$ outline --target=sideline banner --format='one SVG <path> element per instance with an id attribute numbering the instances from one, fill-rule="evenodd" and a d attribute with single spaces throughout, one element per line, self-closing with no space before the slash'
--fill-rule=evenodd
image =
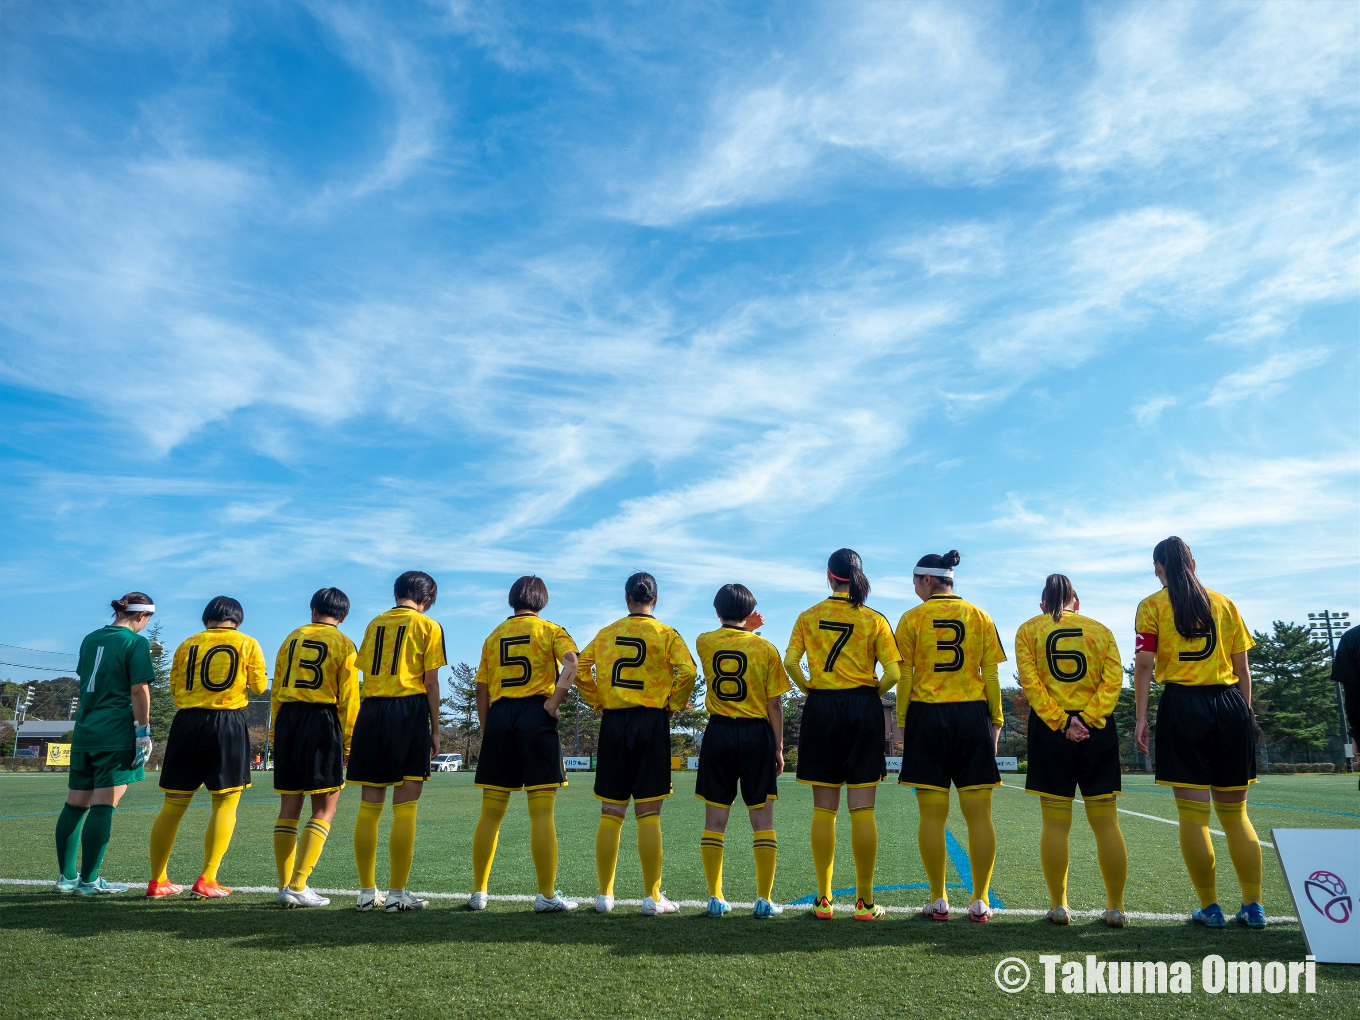
<path id="1" fill-rule="evenodd" d="M 1018 759 L 1015 757 L 1010 757 L 996 756 L 995 760 L 999 771 L 1006 772 L 1018 772 Z"/>
<path id="2" fill-rule="evenodd" d="M 1310 952 L 1318 962 L 1360 964 L 1360 905 L 1356 902 L 1360 887 L 1360 828 L 1316 829 L 1276 829 L 1270 830 Z"/>
<path id="3" fill-rule="evenodd" d="M 592 767 L 592 759 L 588 756 L 569 756 L 563 758 L 564 770 L 569 771 L 590 771 Z"/>
<path id="4" fill-rule="evenodd" d="M 903 756 L 887 756 L 885 759 L 885 770 L 890 773 L 901 773 Z"/>
<path id="5" fill-rule="evenodd" d="M 65 744 L 49 743 L 47 747 L 47 756 L 46 765 L 69 767 L 70 763 L 71 744 Z"/>

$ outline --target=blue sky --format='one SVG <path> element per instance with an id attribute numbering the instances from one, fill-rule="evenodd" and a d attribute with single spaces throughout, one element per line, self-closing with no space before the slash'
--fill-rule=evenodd
<path id="1" fill-rule="evenodd" d="M 957 591 L 992 612 L 1006 641 L 1036 609 L 1044 575 L 1061 570 L 1130 653 L 1134 605 L 1154 588 L 1149 550 L 1171 532 L 1192 544 L 1204 582 L 1236 599 L 1254 629 L 1328 607 L 1355 611 L 1360 557 L 1360 272 L 1360 9 L 1353 4 L 1266 5 L 130 4 L 112 6 L 8 3 L 0 15 L 0 385 L 3 557 L 0 566 L 0 642 L 70 651 L 126 588 L 149 590 L 172 641 L 192 633 L 209 596 L 234 594 L 270 657 L 320 585 L 340 585 L 355 601 L 350 634 L 389 603 L 392 577 L 412 567 L 436 576 L 451 657 L 474 660 L 515 576 L 538 571 L 553 592 L 548 613 L 582 641 L 622 611 L 622 579 L 636 568 L 659 577 L 660 615 L 690 639 L 711 625 L 712 592 L 729 580 L 750 585 L 781 645 L 797 612 L 823 596 L 826 554 L 844 544 L 862 552 L 878 608 L 893 620 L 913 603 L 909 568 L 924 552 L 962 551 Z"/>

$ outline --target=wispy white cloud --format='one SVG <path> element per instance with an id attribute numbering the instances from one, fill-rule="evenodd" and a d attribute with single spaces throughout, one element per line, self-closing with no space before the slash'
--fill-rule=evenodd
<path id="1" fill-rule="evenodd" d="M 1177 398 L 1164 394 L 1149 398 L 1135 405 L 1132 410 L 1133 415 L 1140 426 L 1147 427 L 1157 420 L 1163 411 L 1177 403 Z"/>
<path id="2" fill-rule="evenodd" d="M 1305 350 L 1276 353 L 1259 364 L 1224 376 L 1215 386 L 1204 402 L 1208 407 L 1226 407 L 1248 400 L 1257 400 L 1280 390 L 1291 377 L 1326 362 L 1330 352 L 1324 349 Z"/>

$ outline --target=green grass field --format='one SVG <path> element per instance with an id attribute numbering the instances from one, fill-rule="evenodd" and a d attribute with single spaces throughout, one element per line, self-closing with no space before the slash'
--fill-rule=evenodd
<path id="1" fill-rule="evenodd" d="M 793 909 L 773 922 L 755 922 L 745 910 L 716 922 L 689 908 L 674 917 L 642 918 L 628 905 L 597 917 L 586 902 L 575 914 L 534 916 L 525 902 L 497 901 L 483 914 L 465 912 L 460 898 L 436 898 L 428 911 L 409 915 L 357 914 L 343 895 L 324 911 L 282 911 L 268 894 L 239 892 L 223 902 L 148 901 L 136 894 L 94 901 L 54 896 L 44 885 L 0 885 L 0 999 L 6 1016 L 79 1018 L 231 1016 L 650 1017 L 926 1015 L 943 1009 L 971 1016 L 1168 1016 L 1222 1011 L 1255 1016 L 1340 1016 L 1360 1002 L 1360 968 L 1321 967 L 1315 996 L 1084 996 L 1043 994 L 1037 957 L 1044 952 L 1077 959 L 1190 961 L 1198 988 L 1200 959 L 1214 951 L 1231 960 L 1301 960 L 1306 949 L 1297 923 L 1274 923 L 1263 932 L 1209 932 L 1178 919 L 1141 919 L 1117 932 L 1088 917 L 1063 930 L 1029 914 L 1000 912 L 990 925 L 927 922 L 905 911 L 926 899 L 921 888 L 883 888 L 878 902 L 901 909 L 877 924 L 856 924 L 848 913 L 828 923 Z M 413 888 L 464 896 L 471 889 L 470 840 L 480 800 L 468 774 L 435 775 L 421 800 Z M 62 774 L 2 774 L 0 783 L 0 879 L 50 881 L 55 869 L 52 830 L 65 793 Z M 1360 824 L 1360 799 L 1349 776 L 1269 776 L 1253 789 L 1251 815 L 1264 840 L 1272 827 L 1354 827 Z M 1121 813 L 1130 855 L 1129 911 L 1182 917 L 1196 905 L 1179 856 L 1176 826 Z M 999 850 L 992 894 L 1009 910 L 1043 910 L 1048 904 L 1037 855 L 1038 799 L 1007 787 L 994 794 Z M 676 794 L 663 811 L 666 891 L 675 899 L 697 901 L 707 897 L 697 848 L 703 817 L 690 774 L 675 775 Z M 219 879 L 238 888 L 274 885 L 271 832 L 278 802 L 264 776 L 243 798 L 236 833 Z M 560 886 L 585 900 L 595 892 L 593 845 L 598 807 L 582 774 L 559 796 Z M 925 881 L 915 843 L 916 811 L 910 792 L 885 783 L 878 800 L 879 886 L 911 886 Z M 807 843 L 812 801 L 807 789 L 784 777 L 775 819 L 781 843 L 775 899 L 794 902 L 816 890 Z M 112 880 L 146 882 L 148 833 L 160 798 L 152 775 L 124 797 L 103 873 Z M 503 828 L 491 885 L 492 895 L 532 894 L 534 887 L 523 795 L 515 797 Z M 346 789 L 329 843 L 311 883 L 321 889 L 354 889 L 356 882 L 350 839 L 359 794 Z M 1093 842 L 1079 807 L 1073 825 L 1069 900 L 1077 910 L 1104 907 Z M 724 890 L 732 902 L 754 898 L 749 822 L 739 810 L 729 826 Z M 198 873 L 207 808 L 202 792 L 182 825 L 170 875 L 187 884 Z M 1130 777 L 1120 807 L 1164 820 L 1175 817 L 1171 796 L 1142 777 Z M 1009 996 L 996 989 L 992 970 L 1009 955 L 1025 959 L 1037 975 L 1027 991 Z M 622 900 L 642 895 L 632 820 L 625 827 L 616 893 Z M 1266 850 L 1265 900 L 1273 918 L 1294 914 L 1277 858 Z M 842 805 L 835 886 L 853 885 L 848 818 Z M 1221 902 L 1234 908 L 1240 896 L 1222 838 L 1218 838 Z M 966 831 L 955 801 L 949 831 L 966 847 Z M 379 883 L 386 881 L 385 829 L 379 861 Z M 951 902 L 966 906 L 966 890 L 952 889 Z"/>

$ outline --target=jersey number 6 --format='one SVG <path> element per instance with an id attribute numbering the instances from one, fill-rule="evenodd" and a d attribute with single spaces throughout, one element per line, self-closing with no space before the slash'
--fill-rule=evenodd
<path id="1" fill-rule="evenodd" d="M 1083 679 L 1087 673 L 1088 666 L 1085 654 L 1079 650 L 1059 650 L 1058 641 L 1067 638 L 1083 638 L 1083 631 L 1078 628 L 1053 630 L 1048 636 L 1045 643 L 1045 654 L 1049 671 L 1054 678 L 1062 682 L 1071 683 Z M 1074 664 L 1070 670 L 1065 670 L 1062 665 L 1064 661 Z"/>
<path id="2" fill-rule="evenodd" d="M 516 637 L 505 637 L 500 640 L 500 663 L 502 667 L 508 667 L 519 666 L 522 672 L 520 676 L 501 680 L 501 687 L 515 687 L 527 684 L 530 680 L 532 668 L 530 660 L 524 656 L 509 655 L 513 646 L 530 644 L 530 636 L 518 636 Z"/>
<path id="3" fill-rule="evenodd" d="M 637 638 L 618 636 L 614 639 L 616 646 L 620 648 L 628 648 L 634 650 L 636 654 L 630 658 L 621 657 L 615 660 L 611 672 L 611 686 L 634 690 L 641 690 L 645 687 L 642 680 L 625 679 L 622 675 L 622 669 L 642 666 L 646 657 L 646 644 L 644 640 Z"/>

